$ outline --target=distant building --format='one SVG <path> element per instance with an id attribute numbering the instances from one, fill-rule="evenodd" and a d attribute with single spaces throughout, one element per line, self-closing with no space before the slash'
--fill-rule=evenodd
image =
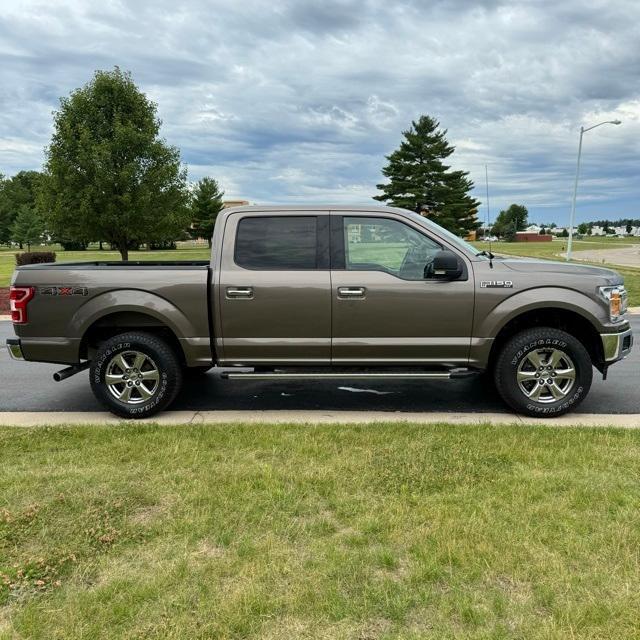
<path id="1" fill-rule="evenodd" d="M 527 231 L 520 231 L 515 234 L 515 242 L 547 242 L 552 241 L 553 236 L 549 234 L 540 234 L 539 232 Z"/>
<path id="2" fill-rule="evenodd" d="M 223 208 L 229 208 L 241 206 L 245 206 L 250 204 L 250 202 L 246 200 L 226 200 L 224 201 L 223 202 Z"/>

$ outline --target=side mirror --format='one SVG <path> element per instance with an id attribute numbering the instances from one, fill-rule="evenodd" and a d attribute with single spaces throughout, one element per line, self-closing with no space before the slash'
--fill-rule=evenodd
<path id="1" fill-rule="evenodd" d="M 453 280 L 459 278 L 463 272 L 462 266 L 456 254 L 447 250 L 442 250 L 436 254 L 431 265 L 431 278 L 443 280 Z"/>

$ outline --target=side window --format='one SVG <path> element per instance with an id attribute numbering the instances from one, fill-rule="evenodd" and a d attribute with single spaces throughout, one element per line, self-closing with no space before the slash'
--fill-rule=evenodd
<path id="1" fill-rule="evenodd" d="M 317 251 L 317 216 L 281 216 L 279 217 L 247 217 L 240 220 L 237 229 L 234 259 L 236 264 L 244 268 L 258 270 L 301 270 L 318 268 Z"/>
<path id="2" fill-rule="evenodd" d="M 395 220 L 383 218 L 344 217 L 345 266 L 346 270 L 374 270 L 383 271 L 407 280 L 423 280 L 436 253 L 441 250 L 441 246 L 434 241 L 405 224 Z"/>

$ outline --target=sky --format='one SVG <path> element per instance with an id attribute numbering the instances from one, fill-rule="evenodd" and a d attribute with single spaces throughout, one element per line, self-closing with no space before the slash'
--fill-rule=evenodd
<path id="1" fill-rule="evenodd" d="M 0 0 L 0 174 L 41 168 L 59 98 L 88 82 L 96 69 L 122 68 L 131 72 L 138 86 L 157 103 L 164 139 L 179 148 L 191 181 L 208 175 L 218 179 L 228 199 L 242 198 L 258 204 L 299 203 L 372 204 L 386 156 L 400 144 L 402 132 L 423 113 L 437 118 L 456 150 L 449 160 L 455 168 L 469 171 L 481 206 L 479 217 L 486 219 L 485 164 L 488 168 L 491 218 L 514 201 L 528 206 L 530 221 L 568 223 L 580 127 L 620 118 L 622 126 L 606 125 L 585 133 L 576 221 L 640 216 L 640 1 L 533 0 L 528 2 L 446 0 L 273 0 L 37 1 Z"/>

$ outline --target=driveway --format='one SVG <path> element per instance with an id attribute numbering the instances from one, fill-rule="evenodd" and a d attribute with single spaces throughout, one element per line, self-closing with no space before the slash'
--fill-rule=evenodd
<path id="1" fill-rule="evenodd" d="M 188 382 L 173 406 L 173 410 L 194 411 L 220 410 L 253 412 L 276 410 L 301 411 L 369 411 L 419 413 L 430 412 L 463 413 L 509 413 L 488 381 L 482 377 L 449 381 L 352 381 L 326 382 L 316 381 L 304 383 L 292 381 L 230 381 L 221 379 L 219 370 L 213 370 L 200 379 Z M 10 322 L 2 321 L 0 328 L 0 411 L 25 411 L 48 412 L 73 411 L 102 411 L 91 392 L 86 371 L 59 383 L 53 382 L 52 373 L 62 367 L 58 365 L 12 361 L 4 347 L 5 339 L 13 335 Z M 629 358 L 611 368 L 606 383 L 595 370 L 591 393 L 576 411 L 583 414 L 640 414 L 640 394 L 637 389 L 640 378 L 640 349 L 637 345 Z M 630 316 L 636 336 L 640 335 L 640 316 Z"/>

